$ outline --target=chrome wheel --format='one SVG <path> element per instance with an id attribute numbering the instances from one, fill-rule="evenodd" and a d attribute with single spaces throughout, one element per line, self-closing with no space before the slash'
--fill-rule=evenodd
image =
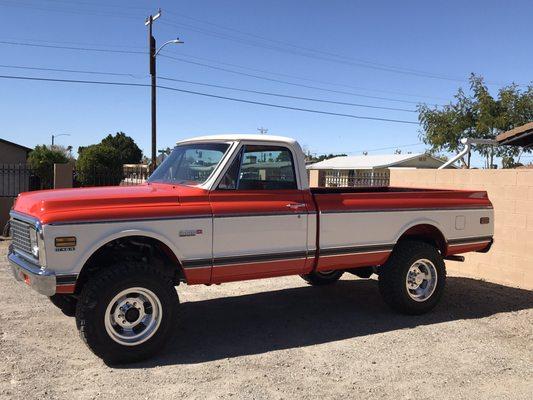
<path id="1" fill-rule="evenodd" d="M 108 334 L 114 341 L 122 345 L 129 346 L 134 346 L 143 343 L 152 337 L 159 327 L 162 316 L 162 308 L 161 303 L 157 296 L 151 291 L 147 289 L 139 287 L 134 287 L 122 291 L 115 296 L 107 306 L 104 318 L 105 327 Z"/>
<path id="2" fill-rule="evenodd" d="M 438 279 L 436 267 L 429 259 L 420 259 L 413 263 L 408 270 L 406 278 L 406 286 L 409 296 L 414 300 L 421 303 L 431 297 L 434 292 L 437 285 L 437 279 Z"/>

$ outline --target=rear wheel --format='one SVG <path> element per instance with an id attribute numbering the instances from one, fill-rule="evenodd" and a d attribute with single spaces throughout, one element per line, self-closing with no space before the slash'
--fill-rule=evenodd
<path id="1" fill-rule="evenodd" d="M 425 242 L 407 240 L 398 244 L 387 262 L 379 270 L 379 289 L 384 300 L 389 306 L 397 311 L 407 314 L 421 314 L 427 312 L 436 306 L 444 291 L 446 276 L 445 264 L 441 255 L 435 247 Z"/>
<path id="2" fill-rule="evenodd" d="M 91 277 L 82 289 L 76 312 L 76 321 L 81 337 L 95 354 L 110 363 L 118 363 L 138 361 L 150 357 L 162 348 L 170 335 L 177 316 L 179 301 L 172 279 L 164 275 L 158 270 L 142 263 L 122 264 L 109 267 Z"/>
<path id="3" fill-rule="evenodd" d="M 326 285 L 331 284 L 336 282 L 340 279 L 343 274 L 343 271 L 334 270 L 332 271 L 314 271 L 308 274 L 302 275 L 301 276 L 305 281 L 311 285 L 318 286 Z"/>

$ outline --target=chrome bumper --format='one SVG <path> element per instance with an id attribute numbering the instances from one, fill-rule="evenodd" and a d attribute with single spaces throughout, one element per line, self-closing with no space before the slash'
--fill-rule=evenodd
<path id="1" fill-rule="evenodd" d="M 38 266 L 29 262 L 19 255 L 11 250 L 9 251 L 8 258 L 14 276 L 17 281 L 25 282 L 27 284 L 39 293 L 50 297 L 56 293 L 56 277 L 54 273 L 43 270 Z"/>

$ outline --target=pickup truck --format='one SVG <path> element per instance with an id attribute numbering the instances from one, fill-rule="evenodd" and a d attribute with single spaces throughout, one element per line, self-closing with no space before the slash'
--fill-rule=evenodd
<path id="1" fill-rule="evenodd" d="M 493 207 L 484 191 L 418 189 L 395 187 L 377 187 L 309 188 L 304 154 L 297 142 L 289 138 L 261 135 L 215 135 L 181 141 L 143 185 L 49 190 L 19 194 L 12 210 L 10 222 L 12 241 L 8 257 L 15 277 L 47 297 L 67 315 L 75 316 L 81 337 L 95 354 L 111 363 L 136 361 L 150 356 L 160 349 L 178 324 L 179 303 L 176 287 L 180 284 L 220 284 L 225 282 L 293 275 L 301 276 L 308 284 L 318 286 L 336 283 L 345 272 L 364 278 L 377 274 L 379 289 L 385 303 L 395 310 L 408 314 L 420 314 L 431 310 L 442 296 L 446 277 L 444 259 L 461 260 L 460 253 L 489 251 L 493 240 Z"/>

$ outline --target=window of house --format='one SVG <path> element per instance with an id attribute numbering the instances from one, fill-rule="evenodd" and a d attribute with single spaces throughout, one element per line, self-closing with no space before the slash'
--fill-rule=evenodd
<path id="1" fill-rule="evenodd" d="M 226 190 L 236 189 L 245 190 L 274 190 L 297 189 L 294 165 L 292 154 L 287 148 L 278 146 L 246 145 L 241 151 L 227 171 L 219 184 L 219 189 Z"/>

